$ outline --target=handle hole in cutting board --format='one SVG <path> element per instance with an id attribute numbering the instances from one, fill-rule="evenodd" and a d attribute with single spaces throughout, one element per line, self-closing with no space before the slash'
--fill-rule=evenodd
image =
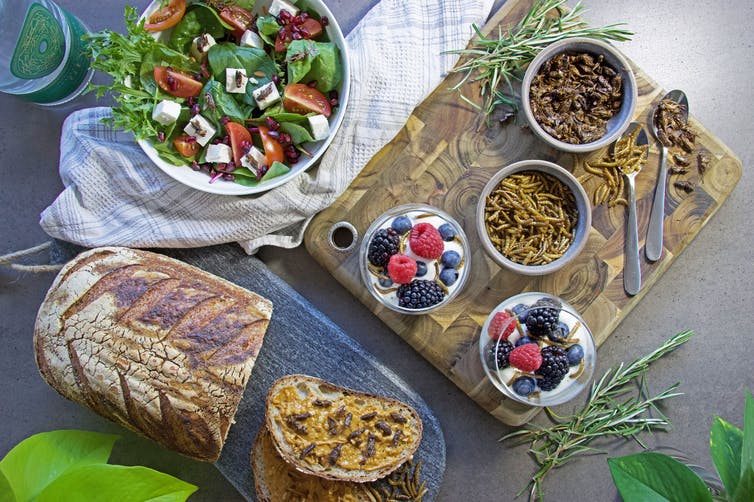
<path id="1" fill-rule="evenodd" d="M 354 226 L 350 223 L 345 221 L 341 221 L 332 225 L 328 234 L 328 244 L 335 250 L 343 253 L 352 251 L 355 247 L 358 240 L 358 232 Z"/>

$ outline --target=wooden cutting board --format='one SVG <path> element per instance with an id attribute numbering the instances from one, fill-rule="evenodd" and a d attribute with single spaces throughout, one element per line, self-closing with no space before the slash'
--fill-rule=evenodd
<path id="1" fill-rule="evenodd" d="M 713 159 L 701 180 L 696 172 L 695 154 L 690 179 L 696 182 L 696 190 L 689 194 L 673 186 L 674 176 L 669 176 L 665 213 L 665 248 L 661 260 L 648 263 L 643 251 L 653 194 L 659 170 L 657 143 L 653 144 L 647 164 L 636 179 L 637 208 L 643 288 L 634 298 L 624 293 L 622 272 L 626 213 L 625 206 L 593 208 L 591 233 L 585 249 L 573 263 L 552 275 L 531 278 L 500 269 L 483 251 L 475 227 L 475 211 L 479 194 L 488 179 L 503 166 L 524 159 L 544 159 L 560 164 L 578 177 L 584 175 L 583 160 L 603 154 L 599 151 L 588 157 L 562 153 L 550 148 L 514 120 L 487 127 L 479 113 L 459 99 L 458 93 L 448 90 L 460 77 L 451 74 L 411 115 L 402 131 L 372 159 L 335 204 L 315 217 L 304 237 L 309 253 L 383 321 L 473 399 L 500 420 L 512 425 L 522 425 L 539 410 L 506 400 L 486 378 L 480 363 L 478 341 L 480 330 L 489 312 L 504 299 L 524 291 L 542 291 L 560 296 L 577 308 L 591 329 L 598 345 L 602 343 L 716 212 L 742 176 L 741 160 L 691 116 L 689 120 L 698 133 L 696 148 L 707 150 Z M 371 222 L 387 209 L 408 202 L 423 202 L 443 209 L 457 219 L 466 232 L 472 249 L 470 277 L 463 292 L 450 304 L 429 315 L 403 316 L 379 305 L 361 283 L 357 251 L 342 254 L 329 246 L 325 237 L 335 222 L 349 221 L 362 236 Z M 640 95 L 634 119 L 648 126 L 652 107 L 666 93 L 640 69 L 633 66 Z M 516 25 L 530 8 L 532 0 L 509 0 L 483 29 L 487 32 Z M 596 187 L 589 181 L 584 185 L 590 198 Z M 478 95 L 478 90 L 468 87 L 463 90 L 468 97 Z"/>

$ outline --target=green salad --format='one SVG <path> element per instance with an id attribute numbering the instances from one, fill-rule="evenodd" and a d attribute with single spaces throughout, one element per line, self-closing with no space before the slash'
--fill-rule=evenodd
<path id="1" fill-rule="evenodd" d="M 127 6 L 125 10 L 126 35 L 107 30 L 87 36 L 94 68 L 113 76 L 112 84 L 95 86 L 99 96 L 110 91 L 116 102 L 109 124 L 133 133 L 137 140 L 147 140 L 165 162 L 207 173 L 209 184 L 221 180 L 252 187 L 286 173 L 305 156 L 311 156 L 304 144 L 325 140 L 330 134 L 329 120 L 339 105 L 338 89 L 343 72 L 340 50 L 325 35 L 328 18 L 284 0 L 274 0 L 262 10 L 263 14 L 254 14 L 254 0 L 188 2 L 184 0 L 169 0 L 157 6 L 157 10 L 140 21 L 134 7 Z"/>

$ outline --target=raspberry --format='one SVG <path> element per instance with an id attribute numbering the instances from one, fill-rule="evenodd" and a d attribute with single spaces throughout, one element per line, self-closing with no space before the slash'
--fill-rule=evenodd
<path id="1" fill-rule="evenodd" d="M 500 339 L 507 340 L 510 335 L 515 329 L 515 322 L 509 322 L 514 318 L 506 311 L 500 311 L 495 314 L 488 327 L 488 334 L 490 338 L 496 340 Z M 503 332 L 504 327 L 505 331 Z"/>
<path id="2" fill-rule="evenodd" d="M 442 255 L 444 248 L 443 240 L 438 230 L 432 225 L 428 223 L 418 223 L 412 228 L 409 239 L 411 250 L 417 255 L 423 258 L 430 259 L 437 259 Z"/>
<path id="3" fill-rule="evenodd" d="M 522 371 L 531 373 L 539 369 L 542 363 L 542 357 L 540 349 L 538 345 L 534 343 L 529 343 L 514 348 L 514 349 L 509 356 L 509 361 L 510 365 L 515 367 Z"/>
<path id="4" fill-rule="evenodd" d="M 387 268 L 388 274 L 393 281 L 398 284 L 405 284 L 410 282 L 416 274 L 417 270 L 417 263 L 408 256 L 400 254 L 395 254 L 390 257 Z"/>

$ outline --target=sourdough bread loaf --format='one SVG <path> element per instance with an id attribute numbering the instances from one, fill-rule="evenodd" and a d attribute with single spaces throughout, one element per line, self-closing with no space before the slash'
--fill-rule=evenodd
<path id="1" fill-rule="evenodd" d="M 289 375 L 274 381 L 267 395 L 265 422 L 277 451 L 285 461 L 301 472 L 333 480 L 360 482 L 369 482 L 386 476 L 412 458 L 421 441 L 422 422 L 417 412 L 410 406 L 397 400 L 341 387 L 320 379 L 305 375 Z"/>
<path id="2" fill-rule="evenodd" d="M 294 467 L 284 461 L 275 448 L 269 430 L 263 425 L 257 435 L 252 451 L 251 459 L 254 476 L 257 499 L 261 502 L 376 502 L 375 498 L 367 491 L 363 484 L 341 481 L 335 481 L 316 476 L 309 475 L 296 471 Z"/>
<path id="3" fill-rule="evenodd" d="M 129 429 L 139 432 L 168 448 L 201 461 L 217 461 L 262 344 L 272 311 L 272 303 L 258 295 L 185 263 L 155 253 L 109 246 L 85 252 L 65 266 L 54 281 L 38 312 L 34 334 L 35 356 L 42 377 L 62 395 Z"/>

